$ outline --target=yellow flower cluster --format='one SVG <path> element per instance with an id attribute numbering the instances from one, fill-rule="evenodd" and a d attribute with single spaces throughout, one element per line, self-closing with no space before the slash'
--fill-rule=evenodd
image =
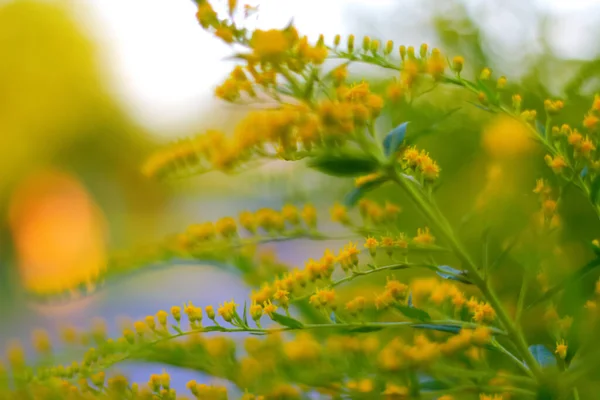
<path id="1" fill-rule="evenodd" d="M 553 229 L 560 226 L 560 218 L 557 212 L 557 201 L 552 198 L 552 189 L 544 179 L 537 179 L 535 187 L 533 191 L 534 193 L 539 195 L 539 200 L 541 207 L 539 213 L 535 215 L 536 221 L 536 225 L 543 229 Z"/>
<path id="2" fill-rule="evenodd" d="M 356 268 L 358 265 L 360 252 L 353 243 L 348 243 L 342 250 L 341 248 L 337 256 L 327 248 L 320 260 L 309 259 L 305 264 L 304 269 L 295 269 L 285 274 L 280 278 L 275 280 L 271 285 L 266 283 L 257 291 L 253 291 L 251 298 L 252 304 L 263 304 L 268 301 L 272 300 L 277 302 L 283 307 L 287 307 L 287 304 L 290 300 L 289 296 L 290 294 L 294 297 L 300 296 L 309 283 L 314 284 L 321 281 L 327 284 L 331 282 L 331 277 L 337 264 L 342 270 L 347 271 Z M 335 297 L 334 291 L 329 292 L 324 289 L 316 293 L 320 295 L 315 297 L 312 303 L 317 305 L 321 304 L 321 299 L 328 303 L 327 299 Z"/>
<path id="3" fill-rule="evenodd" d="M 383 292 L 375 296 L 374 303 L 377 309 L 385 309 L 395 304 L 406 301 L 409 289 L 408 285 L 404 284 L 392 277 L 388 279 Z"/>
<path id="4" fill-rule="evenodd" d="M 419 151 L 415 145 L 404 150 L 403 154 L 401 155 L 401 159 L 409 172 L 415 173 L 418 177 L 422 177 L 423 181 L 430 182 L 434 181 L 439 177 L 440 169 L 436 162 L 432 160 L 428 153 L 423 150 Z"/>
<path id="5" fill-rule="evenodd" d="M 365 222 L 373 223 L 374 225 L 387 224 L 393 225 L 397 220 L 398 215 L 400 214 L 402 210 L 400 206 L 389 201 L 386 201 L 385 204 L 381 205 L 374 201 L 367 199 L 361 199 L 358 204 L 360 213 Z"/>
<path id="6" fill-rule="evenodd" d="M 270 208 L 262 208 L 253 212 L 249 211 L 243 211 L 239 214 L 237 222 L 233 217 L 224 217 L 218 220 L 214 223 L 210 222 L 205 222 L 188 226 L 185 232 L 179 236 L 180 243 L 191 245 L 199 242 L 210 241 L 220 237 L 227 240 L 237 236 L 238 232 L 238 226 L 244 229 L 249 235 L 256 235 L 260 234 L 259 228 L 266 233 L 282 233 L 293 230 L 297 232 L 308 229 L 315 229 L 317 224 L 317 213 L 315 207 L 310 204 L 306 204 L 301 208 L 296 207 L 295 205 L 287 204 L 280 211 Z M 303 222 L 306 227 L 301 227 Z"/>
<path id="7" fill-rule="evenodd" d="M 457 335 L 451 336 L 446 342 L 438 342 L 432 341 L 424 335 L 417 335 L 413 341 L 413 345 L 406 344 L 400 338 L 395 338 L 382 347 L 378 357 L 378 364 L 380 369 L 387 372 L 396 372 L 408 368 L 421 368 L 430 366 L 443 356 L 449 357 L 461 352 L 469 353 L 475 351 L 489 343 L 491 339 L 491 334 L 488 328 L 482 327 L 474 330 L 466 329 L 462 329 Z"/>

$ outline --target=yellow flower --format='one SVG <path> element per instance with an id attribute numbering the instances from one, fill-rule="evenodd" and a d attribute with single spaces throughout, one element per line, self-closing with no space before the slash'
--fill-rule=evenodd
<path id="1" fill-rule="evenodd" d="M 336 294 L 333 289 L 318 289 L 315 294 L 310 297 L 310 303 L 317 307 L 328 307 L 333 309 L 335 308 Z"/>
<path id="2" fill-rule="evenodd" d="M 345 307 L 348 312 L 352 315 L 356 315 L 362 312 L 364 309 L 366 303 L 366 299 L 362 296 L 359 296 L 355 298 L 346 303 Z"/>
<path id="3" fill-rule="evenodd" d="M 600 119 L 595 115 L 590 113 L 585 116 L 585 117 L 583 121 L 583 126 L 589 130 L 594 130 L 600 121 Z"/>
<path id="4" fill-rule="evenodd" d="M 337 222 L 344 224 L 348 224 L 350 221 L 347 212 L 347 208 L 339 203 L 335 203 L 330 212 L 332 221 Z"/>
<path id="5" fill-rule="evenodd" d="M 386 282 L 385 290 L 388 291 L 393 298 L 398 299 L 404 298 L 408 292 L 408 286 L 400 282 L 395 279 L 388 279 L 387 284 Z"/>
<path id="6" fill-rule="evenodd" d="M 428 181 L 432 181 L 436 180 L 439 176 L 440 169 L 436 162 L 427 157 L 420 165 L 420 170 L 424 178 Z"/>
<path id="7" fill-rule="evenodd" d="M 216 232 L 222 236 L 226 238 L 233 236 L 237 233 L 237 227 L 236 223 L 234 219 L 230 217 L 225 217 L 218 220 L 216 224 Z"/>
<path id="8" fill-rule="evenodd" d="M 550 155 L 546 155 L 544 159 L 550 168 L 556 173 L 560 173 L 566 166 L 567 168 L 567 164 L 566 162 L 562 156 L 558 156 L 552 157 Z"/>
<path id="9" fill-rule="evenodd" d="M 515 119 L 504 116 L 496 117 L 484 130 L 482 146 L 490 156 L 497 158 L 505 158 L 515 156 L 522 156 L 531 152 L 535 147 L 535 143 L 530 137 L 527 127 L 521 122 Z"/>
<path id="10" fill-rule="evenodd" d="M 452 61 L 452 70 L 458 74 L 462 71 L 464 64 L 464 58 L 461 56 L 455 56 Z"/>
<path id="11" fill-rule="evenodd" d="M 404 93 L 404 88 L 399 82 L 393 81 L 387 88 L 386 94 L 388 99 L 393 102 L 397 102 L 398 101 L 403 97 Z"/>
<path id="12" fill-rule="evenodd" d="M 281 213 L 284 219 L 293 225 L 297 225 L 299 223 L 300 219 L 299 212 L 296 206 L 290 204 L 286 204 L 282 209 Z"/>
<path id="13" fill-rule="evenodd" d="M 227 322 L 231 322 L 233 319 L 235 315 L 236 310 L 235 309 L 237 305 L 235 304 L 233 300 L 229 302 L 224 302 L 223 305 L 220 305 L 217 311 L 220 316 Z"/>
<path id="14" fill-rule="evenodd" d="M 567 139 L 568 143 L 576 148 L 579 148 L 581 143 L 583 139 L 583 136 L 575 129 L 568 134 Z"/>
<path id="15" fill-rule="evenodd" d="M 317 219 L 317 213 L 316 209 L 313 205 L 309 204 L 305 204 L 302 210 L 301 216 L 304 221 L 309 228 L 314 228 L 316 227 Z"/>
<path id="16" fill-rule="evenodd" d="M 579 149 L 582 155 L 587 158 L 589 157 L 591 152 L 595 150 L 596 150 L 596 146 L 594 144 L 587 135 L 586 137 L 581 144 Z"/>
<path id="17" fill-rule="evenodd" d="M 372 237 L 368 237 L 365 242 L 364 247 L 370 250 L 378 247 L 379 243 L 376 239 Z"/>
<path id="18" fill-rule="evenodd" d="M 477 322 L 490 322 L 494 320 L 496 313 L 489 303 L 479 303 L 475 309 L 473 314 L 473 320 Z"/>
<path id="19" fill-rule="evenodd" d="M 291 43 L 289 36 L 283 30 L 272 29 L 267 31 L 259 30 L 254 31 L 250 43 L 255 55 L 261 59 L 267 61 L 276 61 L 280 59 L 282 55 L 289 50 Z"/>
<path id="20" fill-rule="evenodd" d="M 430 75 L 436 80 L 440 79 L 444 72 L 446 66 L 446 62 L 444 58 L 438 49 L 433 49 L 432 52 L 431 57 L 428 58 L 427 63 L 427 69 Z"/>
<path id="21" fill-rule="evenodd" d="M 555 354 L 557 354 L 560 358 L 564 360 L 566 358 L 568 347 L 564 340 L 559 341 L 561 342 L 557 342 L 556 347 Z"/>
<path id="22" fill-rule="evenodd" d="M 277 306 L 276 306 L 269 300 L 264 303 L 263 304 L 263 312 L 272 318 L 273 314 L 277 309 Z"/>
<path id="23" fill-rule="evenodd" d="M 435 242 L 435 238 L 430 232 L 429 228 L 425 227 L 424 229 L 419 228 L 417 232 L 417 236 L 413 238 L 413 242 L 416 244 L 421 245 L 430 245 L 434 243 Z"/>
<path id="24" fill-rule="evenodd" d="M 289 303 L 289 292 L 285 290 L 281 289 L 279 289 L 274 293 L 273 298 L 273 299 L 278 300 L 280 304 L 284 309 L 288 307 Z"/>
<path id="25" fill-rule="evenodd" d="M 472 338 L 472 342 L 477 345 L 482 346 L 490 342 L 491 338 L 491 331 L 489 328 L 485 327 L 477 327 L 473 332 Z"/>

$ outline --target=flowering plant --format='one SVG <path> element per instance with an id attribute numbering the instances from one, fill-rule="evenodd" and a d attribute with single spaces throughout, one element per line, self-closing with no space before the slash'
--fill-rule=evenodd
<path id="1" fill-rule="evenodd" d="M 118 338 L 108 338 L 101 324 L 84 333 L 66 327 L 62 337 L 72 345 L 89 347 L 80 360 L 65 365 L 51 356 L 52 346 L 45 331 L 35 332 L 34 343 L 40 355 L 39 363 L 26 363 L 20 346 L 10 346 L 0 394 L 28 398 L 90 398 L 179 399 L 168 373 L 152 375 L 146 385 L 132 382 L 123 376 L 111 374 L 109 368 L 126 360 L 146 360 L 190 368 L 230 382 L 245 399 L 299 399 L 315 393 L 334 398 L 449 399 L 575 399 L 594 390 L 593 373 L 600 359 L 592 340 L 597 329 L 595 293 L 573 296 L 572 291 L 600 265 L 600 243 L 590 241 L 587 264 L 571 273 L 556 274 L 551 247 L 560 242 L 561 210 L 566 190 L 574 190 L 599 217 L 600 163 L 595 154 L 600 113 L 600 97 L 596 96 L 579 127 L 560 121 L 563 100 L 545 100 L 542 113 L 524 107 L 521 95 L 507 93 L 507 78 L 492 79 L 492 71 L 485 67 L 474 80 L 463 76 L 464 59 L 458 55 L 449 60 L 439 49 L 405 47 L 364 37 L 361 43 L 335 36 L 330 46 L 322 36 L 314 45 L 291 24 L 283 29 L 249 31 L 241 25 L 242 15 L 235 0 L 228 1 L 228 16 L 219 16 L 208 1 L 200 0 L 197 15 L 202 27 L 233 47 L 238 64 L 215 92 L 217 97 L 231 103 L 268 102 L 271 106 L 249 112 L 231 135 L 213 130 L 162 148 L 149 158 L 142 171 L 150 178 L 185 176 L 216 170 L 229 174 L 245 171 L 258 162 L 275 159 L 303 163 L 328 176 L 355 179 L 354 188 L 330 208 L 331 220 L 345 229 L 352 237 L 345 245 L 307 260 L 303 268 L 290 269 L 273 259 L 257 258 L 255 247 L 265 242 L 300 239 L 326 240 L 334 238 L 319 227 L 320 212 L 311 204 L 287 204 L 278 209 L 265 208 L 194 225 L 156 246 L 113 257 L 107 273 L 112 274 L 153 261 L 174 258 L 218 260 L 234 266 L 253 289 L 248 299 L 225 300 L 217 306 L 188 303 L 155 313 L 128 326 Z M 398 121 L 394 128 L 382 131 L 387 113 L 416 105 L 415 101 L 438 87 L 464 91 L 474 106 L 501 117 L 501 122 L 541 148 L 550 176 L 532 184 L 540 206 L 522 238 L 492 246 L 489 233 L 484 233 L 482 257 L 474 257 L 457 228 L 435 200 L 443 169 L 419 143 L 457 110 L 447 111 L 427 126 L 414 128 L 410 121 Z M 536 254 L 517 276 L 519 292 L 497 294 L 496 284 L 518 240 L 531 241 L 528 251 Z M 350 81 L 349 67 L 358 62 L 393 71 L 394 76 L 379 93 L 364 81 Z M 385 187 L 394 187 L 418 211 L 422 224 L 413 235 L 406 232 L 395 196 L 377 200 L 375 194 Z M 189 381 L 187 395 L 200 399 L 226 399 L 227 388 Z M 541 327 L 526 325 L 523 315 L 529 309 L 543 315 Z M 241 350 L 228 335 L 237 332 L 250 333 Z M 386 278 L 371 286 L 360 284 L 376 277 Z"/>

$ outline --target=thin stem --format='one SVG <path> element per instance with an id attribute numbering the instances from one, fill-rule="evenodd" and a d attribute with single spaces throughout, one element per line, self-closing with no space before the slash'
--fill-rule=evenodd
<path id="1" fill-rule="evenodd" d="M 397 264 L 388 265 L 369 270 L 361 271 L 357 270 L 352 272 L 352 274 L 338 280 L 332 282 L 324 287 L 326 289 L 330 289 L 360 277 L 382 272 L 389 271 L 412 268 L 415 267 L 434 268 L 427 264 L 421 264 L 401 263 Z M 312 292 L 306 295 L 298 297 L 292 299 L 293 302 L 300 301 L 309 298 L 313 294 Z"/>
<path id="2" fill-rule="evenodd" d="M 533 374 L 529 368 L 520 360 L 514 355 L 504 347 L 495 339 L 492 340 L 492 345 L 506 355 L 513 361 L 514 361 L 516 365 L 528 375 L 533 378 L 535 378 Z"/>
<path id="3" fill-rule="evenodd" d="M 468 272 L 468 277 L 481 291 L 484 296 L 496 312 L 497 317 L 500 322 L 511 338 L 519 351 L 520 355 L 527 364 L 538 381 L 542 382 L 544 377 L 539 365 L 529 350 L 526 342 L 522 333 L 514 324 L 500 301 L 497 297 L 488 283 L 481 278 L 476 266 L 462 246 L 451 229 L 448 221 L 441 215 L 433 211 L 429 205 L 424 202 L 423 198 L 413 186 L 399 175 L 395 169 L 391 167 L 390 171 L 392 180 L 400 185 L 407 193 L 429 222 L 449 245 L 453 250 L 455 254 L 463 264 L 463 268 Z"/>

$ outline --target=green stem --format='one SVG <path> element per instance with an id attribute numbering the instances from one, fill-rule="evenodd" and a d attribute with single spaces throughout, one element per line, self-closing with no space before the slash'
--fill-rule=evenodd
<path id="1" fill-rule="evenodd" d="M 530 369 L 525 366 L 521 360 L 520 360 L 514 355 L 504 347 L 495 339 L 492 340 L 492 345 L 506 355 L 513 361 L 514 361 L 516 365 L 528 375 L 533 378 L 535 378 L 534 377 Z"/>
<path id="2" fill-rule="evenodd" d="M 514 343 L 518 350 L 520 355 L 536 378 L 540 383 L 544 381 L 544 377 L 539 365 L 529 350 L 527 343 L 522 333 L 515 325 L 488 283 L 484 281 L 478 272 L 476 266 L 458 240 L 444 216 L 437 213 L 427 204 L 414 186 L 404 178 L 400 176 L 393 167 L 390 170 L 392 180 L 401 186 L 409 196 L 438 234 L 441 234 L 443 240 L 451 247 L 455 254 L 463 264 L 463 268 L 468 272 L 469 279 L 479 288 L 486 299 L 496 312 L 498 319 Z"/>

